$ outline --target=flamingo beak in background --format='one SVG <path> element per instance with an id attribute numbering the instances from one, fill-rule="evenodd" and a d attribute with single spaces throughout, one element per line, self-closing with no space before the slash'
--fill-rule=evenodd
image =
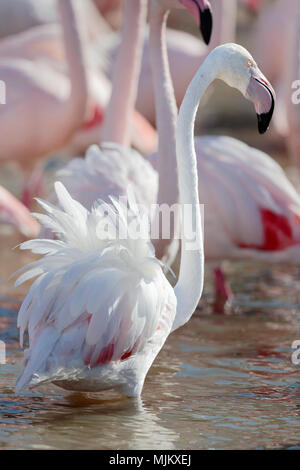
<path id="1" fill-rule="evenodd" d="M 250 80 L 249 85 L 246 92 L 246 97 L 254 103 L 255 109 L 257 114 L 258 122 L 258 129 L 260 134 L 265 133 L 268 129 L 273 115 L 275 104 L 275 92 L 272 86 L 260 71 L 255 67 L 251 67 L 251 76 Z"/>
<path id="2" fill-rule="evenodd" d="M 211 6 L 208 0 L 180 0 L 180 2 L 195 18 L 199 27 L 204 40 L 206 44 L 209 44 L 211 37 L 213 25 L 213 20 Z"/>

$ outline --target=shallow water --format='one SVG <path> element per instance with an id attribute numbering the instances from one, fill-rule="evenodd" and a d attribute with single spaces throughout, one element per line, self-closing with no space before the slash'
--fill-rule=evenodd
<path id="1" fill-rule="evenodd" d="M 236 297 L 231 316 L 212 315 L 212 286 L 208 272 L 205 293 L 199 310 L 188 324 L 170 336 L 147 376 L 141 402 L 120 398 L 112 393 L 88 395 L 71 394 L 52 386 L 45 386 L 37 391 L 27 392 L 20 396 L 14 396 L 14 388 L 22 353 L 19 347 L 16 323 L 17 310 L 27 288 L 14 289 L 11 282 L 0 282 L 0 339 L 5 340 L 7 347 L 7 363 L 0 366 L 0 449 L 245 449 L 300 448 L 300 365 L 293 365 L 291 359 L 291 343 L 300 338 L 300 270 L 282 266 L 275 269 L 251 263 L 239 263 L 234 265 L 228 265 L 226 269 Z M 7 235 L 6 242 L 1 243 L 0 253 L 2 261 L 0 275 L 3 280 L 17 268 L 28 261 L 28 255 L 3 247 L 16 245 L 21 241 Z"/>

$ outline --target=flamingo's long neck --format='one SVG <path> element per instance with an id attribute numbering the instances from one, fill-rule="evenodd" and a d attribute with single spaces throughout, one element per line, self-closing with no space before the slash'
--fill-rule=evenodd
<path id="1" fill-rule="evenodd" d="M 195 310 L 202 293 L 204 276 L 204 263 L 203 240 L 199 203 L 197 165 L 194 143 L 194 126 L 197 110 L 202 97 L 211 82 L 217 77 L 221 61 L 212 59 L 217 54 L 211 54 L 204 62 L 189 85 L 180 109 L 177 123 L 176 142 L 176 153 L 178 172 L 179 198 L 181 207 L 184 211 L 184 215 L 188 215 L 187 211 L 190 207 L 193 212 L 193 218 L 183 218 L 181 240 L 181 262 L 178 282 L 175 287 L 175 292 L 177 299 L 177 312 L 172 331 L 187 322 Z M 194 234 L 195 242 L 191 244 L 188 234 Z"/>
<path id="2" fill-rule="evenodd" d="M 237 5 L 237 0 L 215 0 L 212 2 L 213 18 L 213 30 L 211 40 L 209 46 L 208 51 L 212 51 L 216 47 L 222 44 L 230 42 L 234 42 L 236 34 Z"/>
<path id="3" fill-rule="evenodd" d="M 146 17 L 147 4 L 146 0 L 126 0 L 124 4 L 124 17 L 121 43 L 114 69 L 112 87 L 112 93 L 110 101 L 105 117 L 101 134 L 102 141 L 111 141 L 124 146 L 129 146 L 130 142 L 130 132 L 131 128 L 130 124 L 136 98 L 141 60 L 143 36 Z"/>
<path id="4" fill-rule="evenodd" d="M 64 43 L 69 72 L 71 87 L 69 103 L 70 113 L 70 127 L 75 128 L 80 126 L 84 118 L 88 96 L 88 84 L 86 71 L 84 49 L 82 37 L 78 24 L 77 18 L 72 5 L 72 0 L 59 0 L 58 4 L 60 13 L 64 36 Z"/>
<path id="5" fill-rule="evenodd" d="M 169 68 L 166 44 L 166 24 L 169 11 L 165 11 L 156 3 L 151 3 L 150 26 L 150 48 L 152 71 L 155 96 L 156 122 L 159 137 L 158 146 L 159 157 L 158 162 L 159 184 L 158 196 L 157 201 L 158 205 L 165 204 L 171 206 L 178 201 L 178 193 L 176 163 L 175 158 L 177 108 L 172 81 Z M 156 255 L 161 258 L 166 254 L 166 250 L 170 240 L 163 240 L 160 235 L 159 243 L 153 240 L 156 251 Z M 173 225 L 170 229 L 170 238 L 173 239 L 175 228 Z"/>

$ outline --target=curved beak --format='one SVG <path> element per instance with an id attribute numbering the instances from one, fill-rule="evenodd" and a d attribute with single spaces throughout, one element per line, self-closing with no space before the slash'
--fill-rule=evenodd
<path id="1" fill-rule="evenodd" d="M 195 18 L 199 27 L 201 33 L 206 44 L 209 44 L 211 37 L 213 25 L 212 9 L 209 1 L 207 0 L 179 0 L 185 7 Z"/>
<path id="2" fill-rule="evenodd" d="M 255 109 L 257 114 L 258 124 L 258 130 L 260 134 L 265 133 L 268 129 L 273 115 L 275 104 L 275 97 L 276 97 L 274 89 L 268 81 L 258 69 L 253 69 L 252 72 L 248 88 L 247 87 L 246 97 L 254 103 Z"/>
<path id="3" fill-rule="evenodd" d="M 197 5 L 198 6 L 199 14 L 199 25 L 201 33 L 202 33 L 203 39 L 208 46 L 209 43 L 211 38 L 213 25 L 213 20 L 211 6 L 209 2 L 205 0 L 193 0 Z"/>

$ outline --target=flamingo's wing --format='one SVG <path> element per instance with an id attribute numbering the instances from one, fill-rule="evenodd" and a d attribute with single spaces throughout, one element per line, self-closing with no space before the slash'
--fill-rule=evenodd
<path id="1" fill-rule="evenodd" d="M 196 150 L 198 161 L 200 199 L 205 205 L 208 216 L 204 227 L 206 232 L 210 232 L 210 222 L 214 232 L 218 229 L 218 233 L 222 235 L 222 240 L 215 241 L 215 246 L 220 242 L 229 254 L 234 248 L 253 249 L 269 252 L 282 250 L 295 244 L 299 245 L 300 237 L 300 197 L 279 165 L 266 154 L 239 141 L 228 137 L 206 137 L 196 139 Z M 207 236 L 208 244 L 213 243 L 214 236 Z"/>

